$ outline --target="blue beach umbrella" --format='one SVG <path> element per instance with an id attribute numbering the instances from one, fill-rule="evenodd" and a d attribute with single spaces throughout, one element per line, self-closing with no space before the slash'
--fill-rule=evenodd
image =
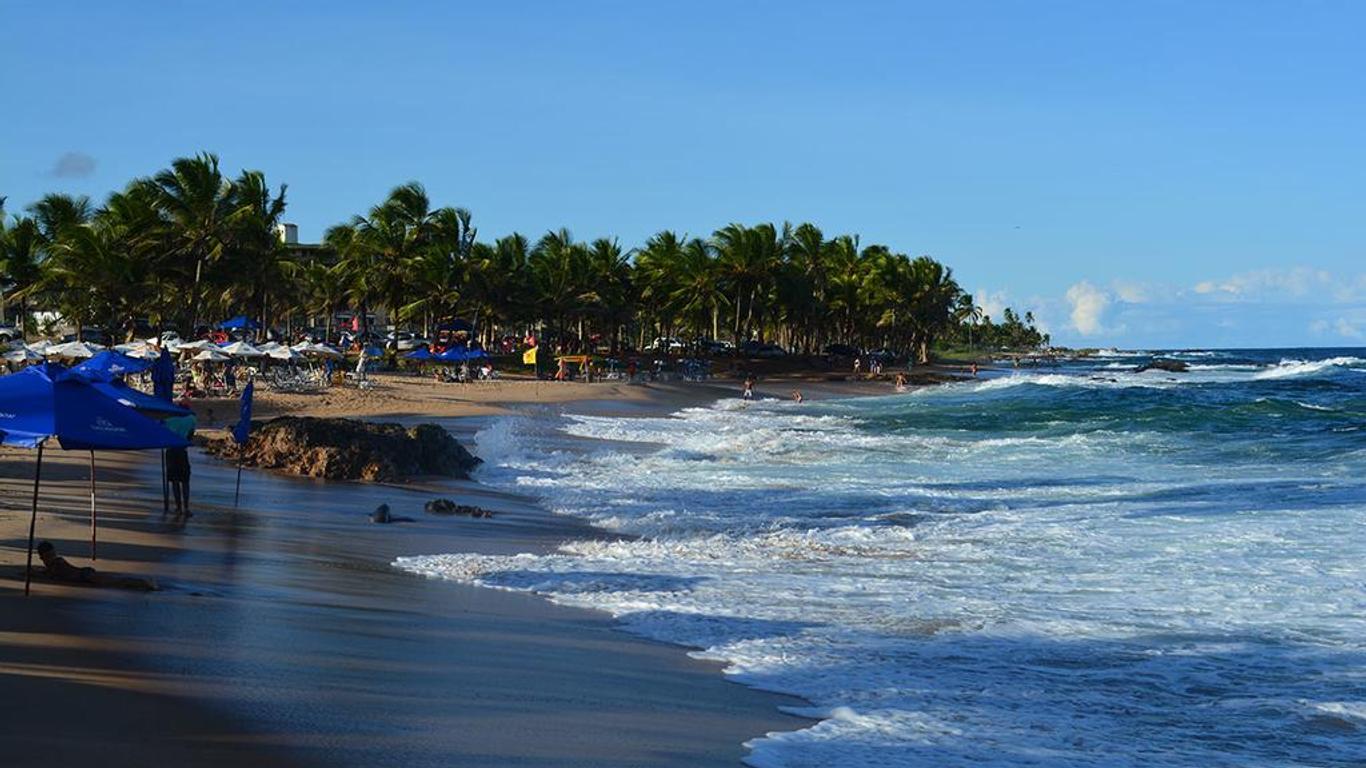
<path id="1" fill-rule="evenodd" d="M 106 381 L 133 373 L 139 373 L 153 367 L 153 361 L 136 358 L 111 350 L 104 350 L 87 360 L 73 367 L 72 371 L 88 379 Z"/>
<path id="2" fill-rule="evenodd" d="M 158 398 L 170 402 L 173 398 L 175 375 L 175 365 L 169 350 L 163 347 L 152 368 L 153 395 Z"/>
<path id="3" fill-rule="evenodd" d="M 130 450 L 184 447 L 189 443 L 156 422 L 101 392 L 86 380 L 55 364 L 42 364 L 0 378 L 0 445 L 38 449 L 29 533 L 25 593 L 29 590 L 43 451 L 53 439 L 64 450 L 89 450 L 91 459 L 91 530 L 92 560 L 95 556 L 96 534 L 94 450 Z"/>
<path id="4" fill-rule="evenodd" d="M 431 360 L 433 356 L 429 349 L 425 347 L 421 347 L 404 355 L 405 359 L 424 361 Z"/>
<path id="5" fill-rule="evenodd" d="M 434 356 L 438 360 L 445 362 L 462 362 L 468 359 L 467 351 L 462 347 L 451 347 Z"/>
<path id="6" fill-rule="evenodd" d="M 239 315 L 217 324 L 220 329 L 231 330 L 245 329 L 250 330 L 260 329 L 259 323 L 243 315 Z"/>

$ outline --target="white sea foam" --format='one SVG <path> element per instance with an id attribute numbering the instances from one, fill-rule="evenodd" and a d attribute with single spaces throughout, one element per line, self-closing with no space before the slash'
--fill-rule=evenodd
<path id="1" fill-rule="evenodd" d="M 1366 365 L 1366 359 L 1348 356 L 1340 356 L 1331 358 L 1310 361 L 1295 359 L 1284 359 L 1278 364 L 1268 368 L 1256 374 L 1255 379 L 1269 379 L 1308 376 L 1319 373 L 1331 368 L 1358 368 Z"/>
<path id="2" fill-rule="evenodd" d="M 1366 657 L 1365 503 L 1358 478 L 1366 452 L 1339 456 L 1339 469 L 1293 464 L 1252 450 L 1231 466 L 1206 458 L 1179 432 L 1053 428 L 1024 432 L 914 428 L 917 419 L 972 407 L 978 396 L 1033 382 L 1058 391 L 1098 387 L 1058 374 L 1026 373 L 902 396 L 802 407 L 777 402 L 690 409 L 669 418 L 568 417 L 547 430 L 546 419 L 501 419 L 479 433 L 480 478 L 541 496 L 549 507 L 640 538 L 570 541 L 548 556 L 445 555 L 398 559 L 397 566 L 422 574 L 544 595 L 556 602 L 607 611 L 632 632 L 692 647 L 743 683 L 807 697 L 815 727 L 753 739 L 748 763 L 758 766 L 994 765 L 1135 766 L 1350 764 L 1366 761 L 1361 666 Z M 571 450 L 564 437 L 597 439 L 606 448 Z"/>

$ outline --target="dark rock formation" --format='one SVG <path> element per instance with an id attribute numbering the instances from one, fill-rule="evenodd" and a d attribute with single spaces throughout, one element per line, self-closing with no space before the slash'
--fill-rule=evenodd
<path id="1" fill-rule="evenodd" d="M 339 418 L 281 417 L 269 421 L 253 423 L 250 438 L 242 454 L 243 463 L 248 466 L 271 469 L 302 476 L 346 480 L 393 481 L 421 475 L 436 475 L 463 478 L 480 463 L 443 428 L 432 423 L 410 428 L 391 423 L 371 423 Z M 237 461 L 239 448 L 229 437 L 207 443 L 206 451 L 229 460 Z"/>
<path id="2" fill-rule="evenodd" d="M 1143 372 L 1152 369 L 1161 370 L 1171 372 L 1187 372 L 1189 368 L 1188 364 L 1182 361 L 1169 359 L 1158 358 L 1137 367 L 1134 372 Z"/>
<path id="3" fill-rule="evenodd" d="M 428 514 L 447 515 L 465 515 L 478 518 L 493 517 L 492 511 L 474 505 L 460 505 L 449 499 L 434 499 L 424 504 L 424 509 Z"/>

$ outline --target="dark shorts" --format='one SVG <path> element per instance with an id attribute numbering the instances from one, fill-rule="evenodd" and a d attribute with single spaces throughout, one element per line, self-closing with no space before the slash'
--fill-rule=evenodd
<path id="1" fill-rule="evenodd" d="M 166 451 L 167 476 L 169 481 L 183 482 L 189 479 L 191 471 L 187 450 L 183 448 L 171 448 Z"/>

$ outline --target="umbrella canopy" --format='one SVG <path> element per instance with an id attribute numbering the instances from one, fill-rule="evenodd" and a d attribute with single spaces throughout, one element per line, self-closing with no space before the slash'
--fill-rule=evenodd
<path id="1" fill-rule="evenodd" d="M 120 404 L 143 413 L 159 417 L 178 416 L 186 416 L 192 413 L 189 409 L 137 390 L 120 381 L 91 382 L 91 386 L 101 393 L 115 400 Z"/>
<path id="2" fill-rule="evenodd" d="M 152 361 L 130 357 L 119 352 L 110 350 L 104 350 L 80 364 L 72 368 L 72 371 L 87 379 L 105 381 L 132 373 L 138 373 L 146 370 L 152 366 Z"/>
<path id="3" fill-rule="evenodd" d="M 222 346 L 220 351 L 236 357 L 258 357 L 263 356 L 263 352 L 252 345 L 242 341 L 238 341 Z"/>
<path id="4" fill-rule="evenodd" d="M 264 353 L 268 353 L 273 350 L 279 348 L 283 345 L 276 341 L 268 341 L 264 343 L 257 345 L 257 349 Z"/>
<path id="5" fill-rule="evenodd" d="M 41 361 L 45 358 L 41 353 L 25 346 L 21 346 L 3 354 L 3 361 L 14 363 L 29 363 Z"/>
<path id="6" fill-rule="evenodd" d="M 75 341 L 67 343 L 49 346 L 44 352 L 45 356 L 73 359 L 81 359 L 93 357 L 103 349 L 80 341 Z"/>
<path id="7" fill-rule="evenodd" d="M 226 362 L 233 359 L 231 356 L 216 348 L 209 347 L 202 350 L 191 358 L 193 361 L 208 362 Z"/>
<path id="8" fill-rule="evenodd" d="M 174 351 L 178 352 L 183 351 L 196 351 L 216 346 L 213 343 L 205 339 L 201 339 L 192 341 L 180 343 L 174 346 Z"/>
<path id="9" fill-rule="evenodd" d="M 325 344 L 304 342 L 306 343 L 294 347 L 295 350 L 307 355 L 314 355 L 318 356 L 340 358 L 344 356 L 339 350 Z"/>
<path id="10" fill-rule="evenodd" d="M 39 353 L 43 353 L 54 345 L 50 340 L 43 339 L 30 344 L 25 344 L 28 348 Z"/>
<path id="11" fill-rule="evenodd" d="M 405 359 L 410 359 L 422 361 L 433 359 L 433 356 L 429 349 L 425 347 L 421 347 L 404 355 Z"/>
<path id="12" fill-rule="evenodd" d="M 117 345 L 113 348 L 115 351 L 136 359 L 153 361 L 160 355 L 160 348 L 145 341 L 136 341 L 128 343 Z"/>
<path id="13" fill-rule="evenodd" d="M 218 328 L 223 329 L 233 330 L 240 329 L 260 329 L 259 323 L 243 315 L 239 315 L 219 323 Z"/>
<path id="14" fill-rule="evenodd" d="M 99 450 L 124 450 L 185 447 L 187 442 L 155 422 L 99 391 L 88 382 L 59 365 L 43 364 L 0 378 L 0 444 L 29 448 L 36 447 L 54 437 L 63 449 Z"/>
<path id="15" fill-rule="evenodd" d="M 305 356 L 290 347 L 278 346 L 265 353 L 269 358 L 277 360 L 290 361 L 304 359 Z"/>
<path id="16" fill-rule="evenodd" d="M 434 359 L 446 362 L 461 362 L 467 360 L 468 356 L 464 347 L 451 347 L 435 355 Z"/>

